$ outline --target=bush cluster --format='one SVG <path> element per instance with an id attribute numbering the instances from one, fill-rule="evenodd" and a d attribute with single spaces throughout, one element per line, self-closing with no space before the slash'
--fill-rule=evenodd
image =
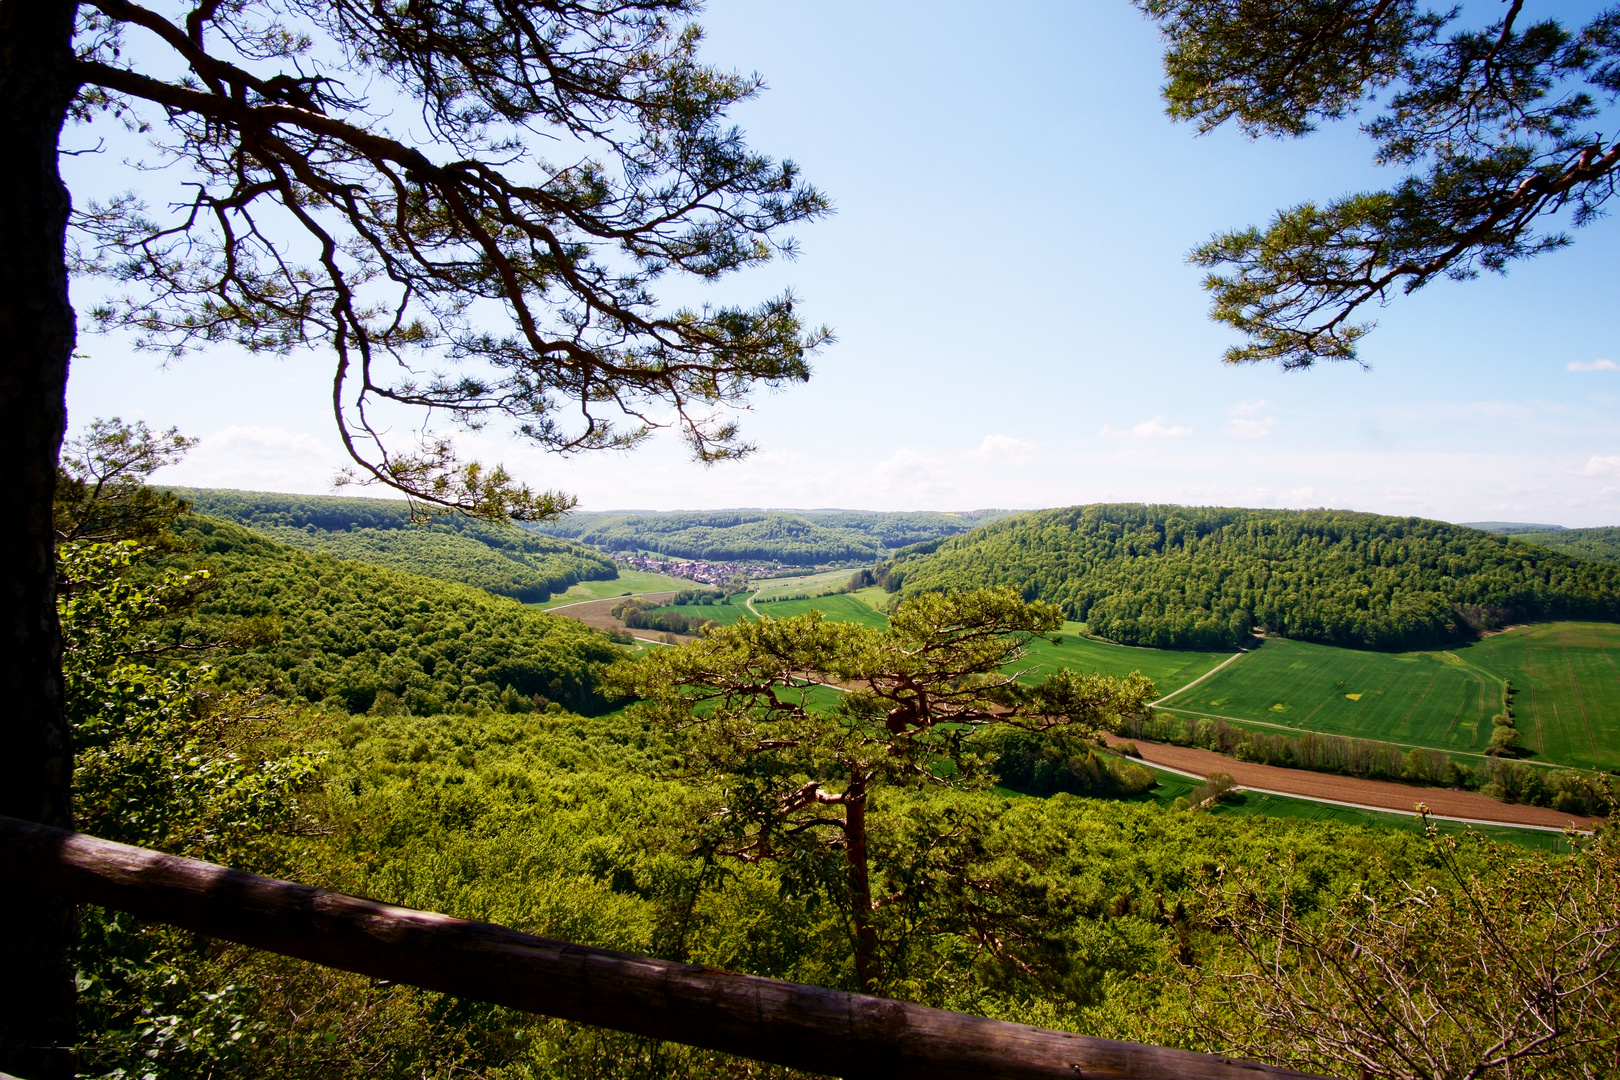
<path id="1" fill-rule="evenodd" d="M 611 614 L 633 629 L 644 629 L 671 635 L 675 634 L 694 635 L 701 633 L 705 627 L 714 624 L 715 620 L 686 615 L 678 611 L 664 610 L 637 597 L 619 603 L 609 610 Z"/>
<path id="2" fill-rule="evenodd" d="M 1048 796 L 1060 793 L 1097 798 L 1133 798 L 1149 792 L 1158 783 L 1150 770 L 1117 754 L 1099 753 L 1090 747 L 1070 748 L 1050 736 L 1007 727 L 988 730 L 980 740 L 997 754 L 993 772 L 999 785 L 1027 795 Z"/>

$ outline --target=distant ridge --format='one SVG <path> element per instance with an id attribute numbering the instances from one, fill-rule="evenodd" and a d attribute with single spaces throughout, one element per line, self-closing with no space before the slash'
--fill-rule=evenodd
<path id="1" fill-rule="evenodd" d="M 631 512 L 581 512 L 535 526 L 538 530 L 612 552 L 649 552 L 672 557 L 721 561 L 772 562 L 793 566 L 872 562 L 902 548 L 965 533 L 977 526 L 1006 517 L 1009 510 L 981 510 L 965 512 L 876 512 L 833 509 L 797 510 L 734 509 L 713 511 Z"/>
<path id="2" fill-rule="evenodd" d="M 1499 534 L 1508 535 L 1566 531 L 1566 527 L 1561 525 L 1514 522 L 1484 521 L 1458 523 L 1466 527 Z"/>

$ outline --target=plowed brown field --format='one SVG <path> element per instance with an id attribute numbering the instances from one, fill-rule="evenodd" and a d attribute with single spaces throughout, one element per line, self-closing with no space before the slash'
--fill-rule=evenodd
<path id="1" fill-rule="evenodd" d="M 1328 799 L 1410 813 L 1419 802 L 1438 815 L 1507 824 L 1521 824 L 1563 828 L 1572 825 L 1589 830 L 1597 820 L 1557 812 L 1548 808 L 1505 803 L 1478 793 L 1403 784 L 1243 762 L 1208 750 L 1139 741 L 1135 741 L 1143 761 L 1204 776 L 1216 771 L 1229 774 L 1240 785 L 1309 798 Z M 1110 736 L 1109 742 L 1122 741 Z"/>

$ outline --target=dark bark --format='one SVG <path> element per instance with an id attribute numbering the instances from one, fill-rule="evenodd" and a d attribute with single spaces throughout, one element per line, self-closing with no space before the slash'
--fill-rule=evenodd
<path id="1" fill-rule="evenodd" d="M 63 707 L 60 635 L 56 617 L 52 507 L 57 461 L 65 426 L 65 386 L 75 336 L 63 247 L 70 200 L 57 168 L 58 142 L 75 87 L 72 48 L 74 0 L 0 0 L 0 285 L 0 460 L 7 466 L 0 513 L 0 563 L 5 569 L 0 596 L 0 699 L 0 814 L 70 828 L 71 745 Z M 70 959 L 74 909 L 64 898 L 14 886 L 0 891 L 0 994 L 0 1069 L 36 1080 L 72 1075 L 73 987 Z"/>
<path id="2" fill-rule="evenodd" d="M 347 970 L 469 998 L 837 1076 L 914 1080 L 1309 1080 L 1303 1073 L 1217 1056 L 1075 1035 L 933 1009 L 905 1002 L 801 985 L 531 936 L 502 927 L 412 910 L 0 817 L 0 883 L 26 882 L 201 933 Z"/>
<path id="3" fill-rule="evenodd" d="M 867 803 L 866 777 L 856 770 L 845 793 L 845 853 L 848 866 L 852 923 L 854 932 L 855 964 L 857 979 L 863 991 L 871 991 L 875 986 L 878 943 L 876 933 L 871 921 L 872 904 L 866 822 Z"/>

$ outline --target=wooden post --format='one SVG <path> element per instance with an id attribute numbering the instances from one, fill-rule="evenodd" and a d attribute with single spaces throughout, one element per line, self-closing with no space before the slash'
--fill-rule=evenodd
<path id="1" fill-rule="evenodd" d="M 468 998 L 836 1076 L 944 1080 L 1306 1080 L 1306 1074 L 1215 1056 L 1061 1033 L 878 998 L 637 956 L 523 934 L 503 927 L 407 909 L 0 816 L 0 878 L 177 926 L 210 936 L 358 973 Z"/>

